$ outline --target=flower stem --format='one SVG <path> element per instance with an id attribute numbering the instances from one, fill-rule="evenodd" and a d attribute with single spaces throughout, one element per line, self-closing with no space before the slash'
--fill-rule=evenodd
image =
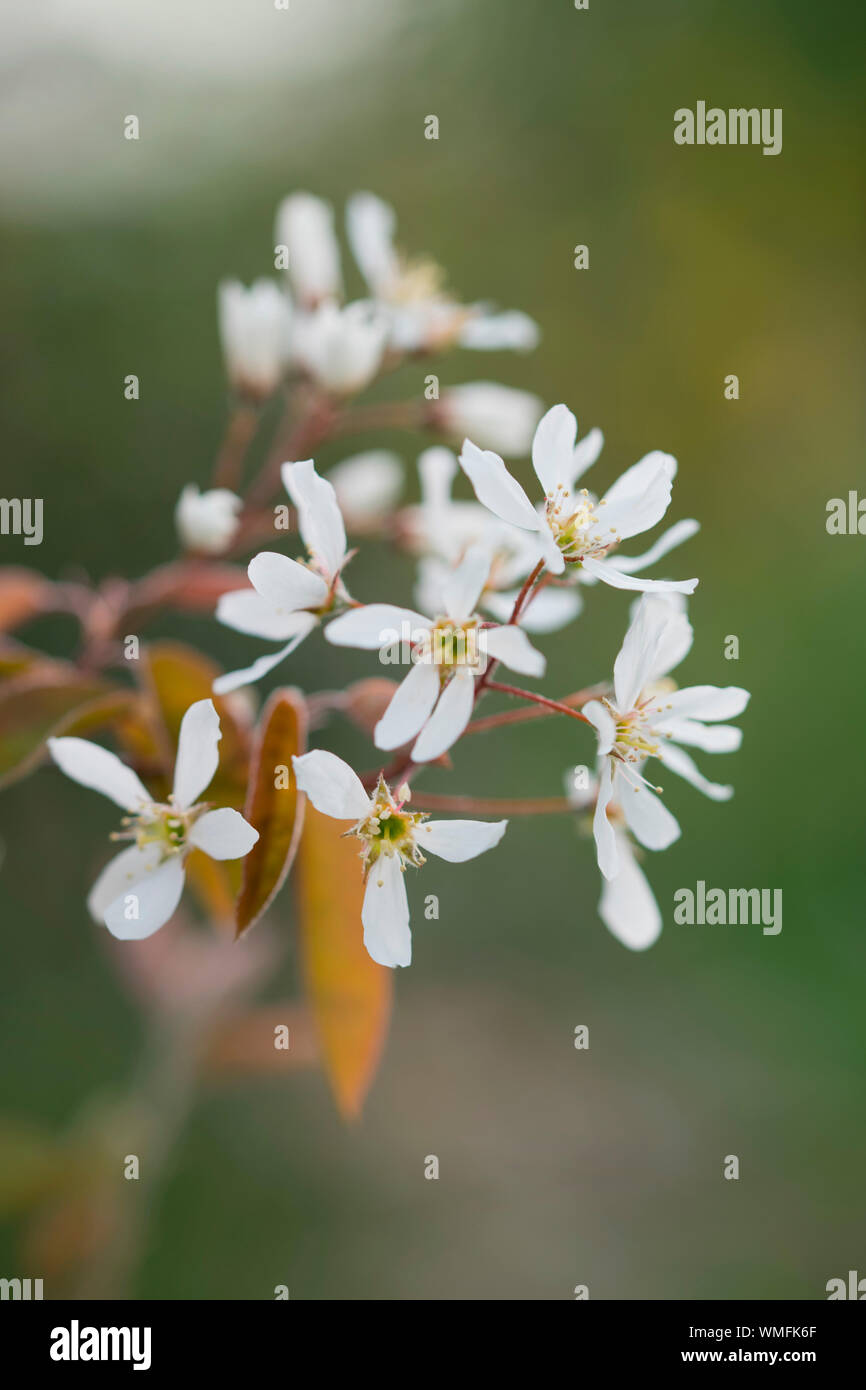
<path id="1" fill-rule="evenodd" d="M 282 464 L 306 457 L 333 432 L 336 417 L 332 403 L 327 396 L 316 392 L 309 401 L 308 407 L 297 424 L 292 426 L 296 402 L 294 396 L 290 395 L 267 458 L 258 476 L 254 481 L 247 495 L 247 506 L 265 506 L 279 490 Z"/>
<path id="2" fill-rule="evenodd" d="M 520 590 L 514 604 L 508 625 L 513 625 L 517 623 L 529 595 L 534 585 L 544 570 L 545 564 L 544 560 L 540 560 L 528 576 Z M 500 663 L 494 658 L 489 663 L 485 671 L 476 685 L 475 698 L 476 704 L 485 689 L 493 688 L 492 676 Z"/>
<path id="3" fill-rule="evenodd" d="M 225 435 L 215 462 L 211 487 L 216 488 L 227 488 L 236 492 L 241 481 L 244 459 L 257 431 L 260 418 L 259 408 L 246 402 L 241 402 L 235 406 L 229 419 Z"/>
<path id="4" fill-rule="evenodd" d="M 533 707 L 507 710 L 477 719 L 470 723 L 465 730 L 464 734 L 487 732 L 496 728 L 533 721 L 561 711 L 561 706 L 579 706 L 591 699 L 605 693 L 608 687 L 605 683 L 564 696 L 560 701 L 552 702 L 555 707 L 551 708 L 541 704 L 533 697 Z"/>
<path id="5" fill-rule="evenodd" d="M 487 688 L 532 702 L 548 710 L 565 714 L 587 724 L 591 725 L 591 721 L 587 717 L 564 702 L 551 700 L 536 693 L 510 685 L 493 681 L 489 681 Z"/>
<path id="6" fill-rule="evenodd" d="M 517 799 L 505 798 L 479 798 L 468 796 L 451 796 L 419 792 L 418 799 L 425 810 L 463 812 L 486 815 L 523 816 L 570 813 L 574 809 L 566 797 L 532 798 Z"/>

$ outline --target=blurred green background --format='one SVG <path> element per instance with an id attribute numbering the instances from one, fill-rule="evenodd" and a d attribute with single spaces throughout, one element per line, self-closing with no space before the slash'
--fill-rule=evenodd
<path id="1" fill-rule="evenodd" d="M 38 552 L 4 537 L 0 560 L 40 566 L 49 576 L 139 574 L 174 553 L 172 508 L 183 483 L 206 482 L 227 411 L 213 302 L 219 277 L 269 274 L 277 200 L 302 187 L 335 200 L 368 187 L 397 205 L 402 245 L 440 260 L 457 291 L 531 312 L 544 336 L 530 357 L 460 353 L 441 363 L 442 382 L 492 378 L 531 389 L 607 435 L 591 484 L 602 488 L 651 447 L 680 458 L 671 518 L 696 515 L 704 527 L 664 572 L 702 577 L 690 610 L 697 636 L 681 681 L 743 684 L 753 691 L 741 753 L 701 767 L 738 788 L 731 805 L 715 805 L 670 777 L 665 792 L 686 831 L 678 845 L 645 863 L 666 920 L 662 939 L 645 956 L 626 952 L 598 920 L 595 855 L 567 817 L 511 824 L 505 851 L 472 867 L 427 866 L 423 891 L 440 895 L 440 921 L 424 922 L 416 892 L 414 966 L 399 975 L 389 1047 L 360 1125 L 342 1126 L 320 1073 L 202 1092 L 154 1213 L 135 1293 L 148 1298 L 269 1298 L 278 1282 L 311 1299 L 563 1299 L 584 1282 L 593 1298 L 822 1298 L 827 1280 L 864 1265 L 864 786 L 857 727 L 864 695 L 863 537 L 826 535 L 826 500 L 866 486 L 862 457 L 862 306 L 854 289 L 862 242 L 863 6 L 802 0 L 596 0 L 582 13 L 567 0 L 355 4 L 293 0 L 290 8 L 189 4 L 70 6 L 8 20 L 1 169 L 8 192 L 0 233 L 0 348 L 5 440 L 2 494 L 45 497 L 45 542 Z M 84 894 L 113 817 L 108 807 L 46 770 L 1 797 L 3 953 L 0 1112 L 60 1127 L 98 1090 L 122 1085 L 136 1063 L 140 1024 L 85 913 Z M 554 720 L 466 741 L 451 773 L 425 773 L 419 787 L 489 795 L 558 795 L 565 768 L 592 759 L 581 730 Z M 552 695 L 607 676 L 627 622 L 628 596 L 591 590 L 584 617 L 546 644 Z M 672 112 L 697 103 L 784 108 L 784 149 L 676 147 Z M 700 879 L 714 886 L 783 888 L 784 928 L 674 926 L 673 892 Z M 314 637 L 297 653 L 290 677 L 309 691 L 375 671 L 367 655 L 335 652 Z M 373 545 L 353 563 L 353 592 L 410 594 L 411 564 Z M 209 622 L 173 622 L 159 631 L 186 637 L 229 665 L 247 664 L 254 644 Z M 322 737 L 337 751 L 368 765 L 362 740 L 336 724 Z M 25 635 L 59 654 L 69 650 L 73 631 L 58 621 Z M 381 434 L 358 443 L 397 445 L 414 495 L 416 439 Z M 423 370 L 410 368 L 378 391 L 421 394 Z M 17 1270 L 14 1224 L 2 1225 L 0 1273 Z M 141 142 L 122 140 L 122 117 L 140 115 Z M 123 376 L 140 375 L 141 401 L 123 401 Z M 574 244 L 590 245 L 590 270 L 572 269 Z M 726 1154 L 740 1156 L 740 1181 L 722 1179 Z M 573 1050 L 575 1025 L 589 1025 L 590 1051 Z M 425 1155 L 439 1155 L 441 1180 L 424 1181 Z M 740 401 L 723 399 L 726 374 L 740 376 Z M 740 636 L 740 662 L 722 657 L 727 634 Z M 429 113 L 440 117 L 439 142 L 422 138 Z M 324 466 L 355 449 L 323 449 Z"/>

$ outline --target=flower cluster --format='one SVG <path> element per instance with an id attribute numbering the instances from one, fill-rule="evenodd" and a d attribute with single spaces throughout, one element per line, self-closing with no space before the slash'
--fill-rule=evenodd
<path id="1" fill-rule="evenodd" d="M 485 381 L 452 386 L 435 397 L 358 406 L 353 399 L 385 373 L 454 348 L 532 350 L 538 327 L 524 313 L 459 302 L 435 262 L 399 252 L 393 209 L 368 192 L 349 199 L 345 233 L 366 290 L 363 298 L 347 301 L 333 209 L 311 194 L 293 194 L 277 210 L 275 263 L 285 278 L 219 286 L 219 329 L 234 408 L 210 489 L 186 486 L 175 511 L 188 569 L 163 575 L 119 613 L 150 611 L 167 592 L 188 600 L 183 583 L 216 593 L 215 619 L 245 637 L 272 644 L 246 666 L 216 678 L 212 692 L 223 700 L 280 668 L 290 672 L 293 652 L 319 629 L 327 644 L 377 653 L 381 664 L 405 664 L 399 683 L 378 681 L 378 708 L 370 722 L 373 744 L 391 760 L 362 776 L 323 748 L 291 757 L 297 789 L 323 814 L 350 824 L 365 885 L 363 937 L 372 959 L 388 966 L 409 965 L 412 950 L 404 875 L 422 867 L 426 852 L 459 863 L 496 847 L 508 820 L 436 819 L 410 808 L 410 785 L 430 762 L 450 767 L 453 748 L 467 734 L 547 715 L 576 719 L 595 740 L 596 776 L 581 788 L 571 784 L 560 808 L 591 822 L 603 881 L 600 915 L 619 940 L 637 950 L 652 944 L 662 919 L 638 861 L 638 847 L 659 852 L 677 840 L 681 829 L 647 770 L 659 762 L 717 801 L 731 796 L 731 788 L 706 780 L 685 748 L 716 754 L 738 748 L 742 732 L 726 722 L 743 712 L 749 695 L 738 687 L 676 686 L 669 676 L 692 646 L 686 603 L 698 580 L 648 577 L 647 572 L 698 531 L 696 520 L 677 519 L 636 555 L 627 544 L 659 527 L 669 511 L 678 463 L 669 453 L 650 451 L 602 490 L 590 486 L 605 440 L 597 427 L 579 437 L 576 417 L 564 403 L 545 411 L 535 395 Z M 245 857 L 260 834 L 235 808 L 212 809 L 196 802 L 216 770 L 219 718 L 210 700 L 192 703 L 181 726 L 173 791 L 166 802 L 152 800 L 134 771 L 105 749 L 75 737 L 51 738 L 50 753 L 64 773 L 116 800 L 126 813 L 122 835 L 134 842 L 107 867 L 90 895 L 90 909 L 118 937 L 146 937 L 171 916 L 183 887 L 185 858 L 195 848 L 217 859 Z M 497 680 L 499 666 L 537 682 L 546 674 L 543 640 L 572 627 L 597 583 L 639 595 L 610 681 L 558 698 Z M 403 465 L 397 452 L 375 448 L 351 455 L 323 474 L 316 463 L 321 446 L 364 428 L 428 430 L 437 440 L 418 457 L 419 501 L 402 504 Z M 348 588 L 353 546 L 370 535 L 389 540 L 417 563 L 414 596 L 395 604 L 389 586 L 363 597 Z M 246 485 L 243 474 L 265 402 L 279 393 L 287 411 L 260 474 Z M 244 585 L 214 562 L 254 548 L 266 534 L 276 538 L 251 556 Z M 506 461 L 529 453 L 536 482 L 528 492 Z M 495 691 L 521 706 L 476 718 L 479 703 Z M 442 810 L 472 809 L 473 797 L 430 797 Z M 277 549 L 280 531 L 296 530 L 298 540 Z"/>

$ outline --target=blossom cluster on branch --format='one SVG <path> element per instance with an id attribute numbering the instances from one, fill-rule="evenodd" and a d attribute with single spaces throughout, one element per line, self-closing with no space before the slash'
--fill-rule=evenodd
<path id="1" fill-rule="evenodd" d="M 694 519 L 675 520 L 638 555 L 627 544 L 660 525 L 669 510 L 678 463 L 670 454 L 652 450 L 601 492 L 584 485 L 604 446 L 600 429 L 578 436 L 577 419 L 565 403 L 548 409 L 532 394 L 485 381 L 425 390 L 413 399 L 358 404 L 357 396 L 401 366 L 434 359 L 451 348 L 531 351 L 540 335 L 526 313 L 458 301 L 433 261 L 403 257 L 396 247 L 394 211 L 374 195 L 361 192 L 347 204 L 346 233 L 367 293 L 348 303 L 332 208 L 311 194 L 294 194 L 278 209 L 274 260 L 284 279 L 222 283 L 218 291 L 219 331 L 234 404 L 209 486 L 186 485 L 174 512 L 183 555 L 139 580 L 81 584 L 17 579 L 15 622 L 45 611 L 71 611 L 82 626 L 76 680 L 123 666 L 131 631 L 167 609 L 205 611 L 255 644 L 251 664 L 213 679 L 211 696 L 191 702 L 180 723 L 173 783 L 163 758 L 154 795 L 145 786 L 142 746 L 113 715 L 71 707 L 47 738 L 47 751 L 64 774 L 112 799 L 125 813 L 119 837 L 132 841 L 100 875 L 87 901 L 92 915 L 120 938 L 147 938 L 174 915 L 189 855 L 199 850 L 218 862 L 252 858 L 267 881 L 243 892 L 269 905 L 282 886 L 297 843 L 294 820 L 282 843 L 256 801 L 251 754 L 244 765 L 248 794 L 216 807 L 199 799 L 217 774 L 221 708 L 243 724 L 250 700 L 239 692 L 277 669 L 291 682 L 293 652 L 316 633 L 329 644 L 375 653 L 386 675 L 342 692 L 307 692 L 303 719 L 313 727 L 363 701 L 374 749 L 388 755 L 360 775 L 330 751 L 286 746 L 274 764 L 292 764 L 285 790 L 340 823 L 357 840 L 364 942 L 372 959 L 390 968 L 411 963 L 407 878 L 432 854 L 457 864 L 496 849 L 513 817 L 561 811 L 592 824 L 603 885 L 599 914 L 618 939 L 633 949 L 644 949 L 659 936 L 661 915 L 638 860 L 641 848 L 660 852 L 681 835 L 651 768 L 660 763 L 716 801 L 729 798 L 732 788 L 707 780 L 686 748 L 713 754 L 737 749 L 742 732 L 728 721 L 743 713 L 749 694 L 738 687 L 676 686 L 670 676 L 693 642 L 685 601 L 699 581 L 645 575 L 699 529 Z M 501 802 L 467 793 L 413 798 L 413 783 L 426 765 L 448 765 L 461 738 L 545 716 L 581 722 L 596 776 L 566 779 L 565 797 Z M 598 583 L 636 596 L 611 678 L 589 685 L 584 672 L 568 694 L 555 698 L 541 691 L 547 640 L 570 631 Z M 418 457 L 420 500 L 405 504 L 402 461 L 390 449 L 358 452 L 324 472 L 316 461 L 323 446 L 370 430 L 428 431 L 436 441 Z M 370 536 L 387 539 L 417 561 L 415 593 L 396 604 L 390 591 L 355 593 L 350 561 Z M 260 469 L 250 477 L 250 452 L 275 397 L 282 400 L 282 415 Z M 127 761 L 78 732 L 101 725 L 115 734 Z M 530 453 L 535 482 L 528 492 L 505 461 Z M 485 716 L 478 707 L 491 691 L 507 697 L 512 707 Z M 431 811 L 465 811 L 495 818 L 431 819 Z M 497 679 L 500 667 L 536 683 L 529 688 Z M 475 498 L 453 496 L 461 474 Z M 233 561 L 254 551 L 245 577 Z M 405 666 L 398 683 L 385 678 L 394 665 Z"/>

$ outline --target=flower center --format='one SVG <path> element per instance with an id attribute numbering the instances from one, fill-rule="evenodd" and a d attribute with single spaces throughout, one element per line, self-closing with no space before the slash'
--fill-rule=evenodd
<path id="1" fill-rule="evenodd" d="M 587 489 L 582 489 L 576 498 L 572 497 L 564 485 L 560 483 L 555 492 L 546 496 L 546 518 L 559 549 L 567 562 L 578 563 L 585 555 L 602 556 L 612 548 L 616 541 L 604 536 L 596 508 L 605 504 L 594 502 Z"/>
<path id="2" fill-rule="evenodd" d="M 487 663 L 481 649 L 479 620 L 476 616 L 464 623 L 455 623 L 447 617 L 438 617 L 430 631 L 429 660 L 440 669 L 440 676 L 444 679 L 459 667 L 468 667 L 478 671 Z"/>
<path id="3" fill-rule="evenodd" d="M 416 830 L 427 817 L 425 813 L 410 813 L 403 808 L 408 797 L 408 787 L 404 800 L 396 801 L 381 775 L 368 815 L 356 824 L 352 833 L 361 841 L 365 876 L 381 856 L 396 856 L 404 869 L 408 862 L 418 867 L 426 861 L 416 843 Z"/>
<path id="4" fill-rule="evenodd" d="M 188 849 L 188 833 L 193 822 L 205 808 L 197 805 L 182 812 L 170 803 L 151 803 L 138 812 L 122 819 L 123 831 L 113 833 L 111 838 L 117 840 L 134 840 L 140 850 L 151 844 L 159 845 L 164 859 Z"/>
<path id="5" fill-rule="evenodd" d="M 650 757 L 660 757 L 659 736 L 655 734 L 650 721 L 653 713 L 657 711 L 649 704 L 639 701 L 635 708 L 626 712 L 619 711 L 605 698 L 603 702 L 616 724 L 615 743 L 612 751 L 614 756 L 627 763 L 641 762 Z"/>
<path id="6" fill-rule="evenodd" d="M 392 303 L 402 305 L 419 304 L 438 299 L 442 295 L 445 285 L 445 271 L 432 259 L 419 258 L 412 260 L 404 260 L 401 264 L 399 274 L 389 287 L 388 297 Z"/>

